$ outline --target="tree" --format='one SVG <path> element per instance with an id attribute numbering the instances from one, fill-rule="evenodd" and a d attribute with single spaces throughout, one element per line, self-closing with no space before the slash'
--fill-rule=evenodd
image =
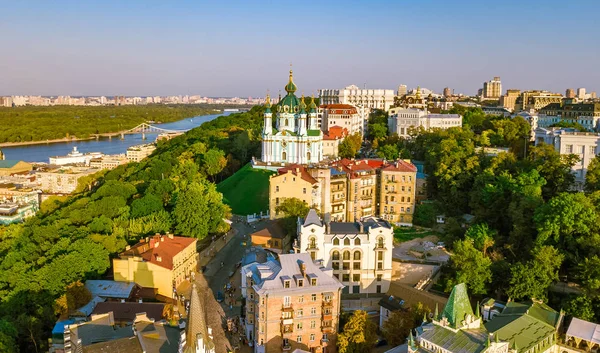
<path id="1" fill-rule="evenodd" d="M 562 155 L 551 145 L 545 144 L 541 144 L 530 149 L 529 159 L 534 167 L 547 182 L 543 189 L 543 194 L 545 199 L 549 199 L 555 196 L 559 193 L 568 191 L 572 186 L 575 180 L 575 175 L 571 172 L 571 168 L 579 161 L 579 157 L 573 154 L 567 155 Z"/>
<path id="2" fill-rule="evenodd" d="M 89 302 L 92 298 L 90 291 L 88 290 L 82 282 L 78 280 L 70 284 L 66 288 L 66 292 L 56 300 L 55 305 L 55 313 L 60 316 L 69 314 L 75 310 L 83 306 Z"/>
<path id="3" fill-rule="evenodd" d="M 510 286 L 506 293 L 513 299 L 518 300 L 528 298 L 532 298 L 540 300 L 546 300 L 548 288 L 558 279 L 558 270 L 563 262 L 564 257 L 558 250 L 551 246 L 544 246 L 534 250 L 534 258 L 527 262 L 514 264 L 511 273 L 511 278 L 509 282 Z"/>
<path id="4" fill-rule="evenodd" d="M 202 239 L 210 233 L 213 233 L 223 229 L 223 220 L 226 216 L 228 212 L 228 208 L 222 203 L 222 195 L 216 191 L 215 185 L 204 181 L 202 182 L 193 182 L 187 185 L 184 189 L 180 191 L 177 200 L 173 213 L 176 224 L 176 229 L 180 234 L 197 238 Z"/>
<path id="5" fill-rule="evenodd" d="M 588 257 L 584 259 L 582 263 L 578 264 L 577 268 L 578 272 L 577 277 L 585 291 L 588 296 L 597 296 L 600 289 L 600 258 L 594 254 L 592 257 Z"/>
<path id="6" fill-rule="evenodd" d="M 600 191 L 600 154 L 590 161 L 590 163 L 587 169 L 585 183 L 585 190 L 588 192 Z"/>
<path id="7" fill-rule="evenodd" d="M 227 163 L 227 159 L 225 158 L 225 154 L 221 150 L 213 148 L 207 151 L 203 156 L 203 169 L 207 175 L 213 177 L 222 171 L 225 167 Z"/>
<path id="8" fill-rule="evenodd" d="M 163 210 L 163 200 L 158 196 L 152 193 L 148 193 L 142 197 L 133 201 L 131 205 L 131 217 L 136 218 L 148 215 L 158 211 Z"/>
<path id="9" fill-rule="evenodd" d="M 354 158 L 358 153 L 360 149 L 362 144 L 361 137 L 360 133 L 354 133 L 356 134 L 346 136 L 338 146 L 338 155 L 342 158 Z"/>
<path id="10" fill-rule="evenodd" d="M 416 205 L 414 214 L 413 219 L 413 223 L 416 225 L 426 227 L 433 227 L 436 223 L 436 219 L 438 214 L 436 205 L 431 202 L 424 202 Z"/>
<path id="11" fill-rule="evenodd" d="M 414 326 L 414 313 L 407 310 L 398 310 L 392 312 L 389 317 L 384 323 L 382 328 L 383 334 L 388 344 L 393 347 L 400 345 L 405 343 L 410 331 Z"/>
<path id="12" fill-rule="evenodd" d="M 397 160 L 399 157 L 399 150 L 397 145 L 393 144 L 387 144 L 380 147 L 377 152 L 377 156 L 388 160 Z"/>
<path id="13" fill-rule="evenodd" d="M 478 250 L 482 251 L 482 254 L 487 254 L 487 249 L 494 245 L 494 237 L 496 232 L 490 230 L 486 223 L 480 223 L 471 226 L 465 233 L 465 237 L 472 239 L 474 245 Z"/>
<path id="14" fill-rule="evenodd" d="M 466 239 L 455 242 L 453 248 L 454 253 L 450 259 L 450 267 L 454 276 L 449 279 L 446 285 L 446 290 L 449 291 L 458 283 L 466 283 L 472 294 L 483 294 L 487 293 L 487 286 L 491 281 L 491 260 L 487 257 L 483 255 L 481 251 L 475 248 L 473 239 L 467 238 Z"/>
<path id="15" fill-rule="evenodd" d="M 571 295 L 566 301 L 563 306 L 566 313 L 580 319 L 593 322 L 595 319 L 595 312 L 594 308 L 593 303 L 590 297 L 579 295 Z"/>
<path id="16" fill-rule="evenodd" d="M 342 333 L 338 334 L 338 340 L 337 344 L 339 353 L 368 353 L 376 342 L 377 338 L 377 326 L 369 318 L 367 313 L 362 310 L 356 310 L 352 315 L 344 326 Z"/>
<path id="17" fill-rule="evenodd" d="M 387 136 L 388 129 L 387 127 L 387 123 L 377 123 L 373 124 L 369 124 L 368 127 L 368 131 L 369 137 L 371 141 L 380 141 L 384 140 Z"/>
<path id="18" fill-rule="evenodd" d="M 276 212 L 283 214 L 284 216 L 283 221 L 282 219 L 284 229 L 286 230 L 288 234 L 293 234 L 296 230 L 296 220 L 300 217 L 304 217 L 308 214 L 309 210 L 308 205 L 304 201 L 297 198 L 285 198 L 276 208 Z"/>

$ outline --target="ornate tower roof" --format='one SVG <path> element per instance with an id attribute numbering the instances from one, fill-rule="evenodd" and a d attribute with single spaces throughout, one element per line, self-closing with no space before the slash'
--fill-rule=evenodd
<path id="1" fill-rule="evenodd" d="M 312 113 L 316 113 L 317 106 L 315 102 L 314 95 L 314 93 L 311 98 L 311 101 L 309 107 L 309 112 Z"/>
<path id="2" fill-rule="evenodd" d="M 469 300 L 465 283 L 461 283 L 454 286 L 447 303 L 442 313 L 442 317 L 447 319 L 450 326 L 456 329 L 462 326 L 461 322 L 466 319 L 468 315 L 475 317 Z"/>
<path id="3" fill-rule="evenodd" d="M 297 113 L 300 108 L 300 100 L 296 97 L 294 93 L 297 89 L 297 88 L 293 81 L 293 73 L 290 69 L 289 81 L 285 88 L 287 94 L 279 103 L 279 107 L 277 111 L 287 113 Z"/>
<path id="4" fill-rule="evenodd" d="M 300 101 L 300 113 L 305 115 L 307 106 L 304 99 L 304 95 L 302 95 Z"/>
<path id="5" fill-rule="evenodd" d="M 297 90 L 297 88 L 293 81 L 293 72 L 290 68 L 289 75 L 289 81 L 287 85 L 285 87 L 286 92 L 289 94 L 294 94 Z"/>
<path id="6" fill-rule="evenodd" d="M 267 94 L 265 102 L 265 113 L 271 113 L 271 109 L 270 109 L 272 105 L 271 104 L 270 96 L 271 95 Z"/>

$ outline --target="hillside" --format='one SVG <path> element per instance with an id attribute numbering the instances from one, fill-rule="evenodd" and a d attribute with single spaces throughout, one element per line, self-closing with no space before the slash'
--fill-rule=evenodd
<path id="1" fill-rule="evenodd" d="M 239 215 L 246 215 L 268 210 L 269 206 L 269 176 L 274 174 L 274 172 L 252 168 L 251 164 L 247 164 L 233 175 L 217 185 L 217 190 L 223 194 L 223 199 L 224 203 L 230 206 L 233 213 Z"/>

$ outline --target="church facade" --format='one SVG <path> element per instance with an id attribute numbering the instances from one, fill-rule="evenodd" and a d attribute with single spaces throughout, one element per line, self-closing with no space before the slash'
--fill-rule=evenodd
<path id="1" fill-rule="evenodd" d="M 287 95 L 273 106 L 268 95 L 265 105 L 264 124 L 262 135 L 262 148 L 261 161 L 265 163 L 304 164 L 311 164 L 320 162 L 323 158 L 323 134 L 317 124 L 317 106 L 312 97 L 308 106 L 305 102 L 304 96 L 298 98 L 295 94 L 297 88 L 293 81 L 293 73 L 290 69 L 289 81 L 285 88 Z M 275 117 L 271 111 L 275 109 Z"/>

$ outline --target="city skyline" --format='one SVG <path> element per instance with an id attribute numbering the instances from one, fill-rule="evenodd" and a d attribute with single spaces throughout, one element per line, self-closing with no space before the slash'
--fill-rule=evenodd
<path id="1" fill-rule="evenodd" d="M 299 92 L 309 95 L 322 88 L 341 88 L 354 83 L 359 87 L 395 89 L 400 84 L 425 87 L 441 92 L 447 86 L 458 92 L 473 96 L 484 82 L 500 75 L 504 89 L 543 89 L 563 93 L 568 88 L 586 87 L 588 91 L 597 91 L 600 71 L 585 69 L 593 66 L 600 58 L 600 49 L 595 47 L 593 15 L 600 10 L 600 4 L 590 1 L 566 3 L 556 1 L 536 2 L 523 5 L 511 0 L 500 5 L 464 1 L 454 6 L 438 1 L 399 4 L 381 1 L 369 5 L 357 3 L 350 6 L 334 2 L 323 4 L 305 2 L 300 6 L 285 4 L 261 4 L 257 6 L 235 1 L 222 4 L 200 4 L 184 1 L 176 4 L 129 2 L 125 5 L 110 1 L 94 5 L 63 1 L 55 3 L 9 3 L 0 16 L 0 30 L 8 34 L 2 45 L 7 55 L 0 56 L 3 78 L 0 82 L 0 95 L 146 96 L 189 95 L 232 97 L 263 97 L 269 89 L 274 97 L 280 91 L 292 61 Z"/>

